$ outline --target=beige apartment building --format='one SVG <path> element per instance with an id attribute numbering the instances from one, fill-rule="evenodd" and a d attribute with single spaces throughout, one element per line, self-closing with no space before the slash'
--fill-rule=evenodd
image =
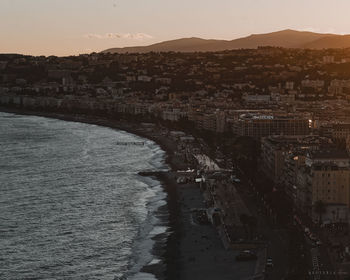
<path id="1" fill-rule="evenodd" d="M 296 178 L 295 195 L 295 205 L 298 209 L 312 217 L 315 222 L 319 220 L 319 215 L 314 207 L 317 201 L 322 201 L 326 206 L 326 212 L 323 216 L 323 222 L 347 222 L 350 206 L 350 161 L 346 152 L 341 150 L 325 150 L 321 151 L 315 151 L 308 154 L 305 160 L 305 165 L 298 169 Z"/>
<path id="2" fill-rule="evenodd" d="M 334 126 L 333 124 L 332 134 L 333 138 L 337 140 L 343 141 L 347 139 L 350 135 L 350 124 L 335 124 Z"/>
<path id="3" fill-rule="evenodd" d="M 349 191 L 350 185 L 350 169 L 347 167 L 340 167 L 335 164 L 327 163 L 322 164 L 317 164 L 313 165 L 311 173 L 312 181 L 312 204 L 318 201 L 322 201 L 327 204 L 342 204 L 346 205 L 350 208 L 350 195 Z"/>

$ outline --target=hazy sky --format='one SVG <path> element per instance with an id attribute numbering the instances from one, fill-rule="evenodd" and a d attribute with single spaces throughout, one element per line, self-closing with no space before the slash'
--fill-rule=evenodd
<path id="1" fill-rule="evenodd" d="M 145 45 L 166 40 L 184 37 L 193 37 L 231 39 L 256 33 L 265 33 L 289 28 L 293 29 L 319 32 L 350 33 L 350 22 L 349 18 L 350 0 L 174 0 L 0 0 L 0 53 L 20 53 L 38 55 L 64 55 L 84 53 L 103 50 L 112 47 L 119 47 L 135 45 Z"/>

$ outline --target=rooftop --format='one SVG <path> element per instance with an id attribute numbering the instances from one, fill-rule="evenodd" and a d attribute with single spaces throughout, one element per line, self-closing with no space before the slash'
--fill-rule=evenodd
<path id="1" fill-rule="evenodd" d="M 345 150 L 335 149 L 330 149 L 326 150 L 319 150 L 310 152 L 310 157 L 314 159 L 349 159 L 349 155 L 348 154 Z"/>

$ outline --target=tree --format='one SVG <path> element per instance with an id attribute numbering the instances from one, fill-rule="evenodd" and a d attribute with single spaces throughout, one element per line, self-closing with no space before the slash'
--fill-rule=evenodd
<path id="1" fill-rule="evenodd" d="M 315 212 L 319 214 L 319 223 L 321 226 L 322 222 L 322 217 L 325 212 L 326 214 L 326 206 L 324 202 L 320 200 L 315 202 L 314 207 Z"/>
<path id="2" fill-rule="evenodd" d="M 240 217 L 240 221 L 244 228 L 245 233 L 246 237 L 248 236 L 247 225 L 248 225 L 249 217 L 249 216 L 245 214 L 241 214 Z"/>
<path id="3" fill-rule="evenodd" d="M 333 223 L 335 223 L 336 219 L 336 213 L 333 209 L 332 211 L 333 219 Z"/>
<path id="4" fill-rule="evenodd" d="M 252 216 L 248 216 L 247 224 L 249 229 L 250 234 L 250 238 L 253 238 L 253 236 L 256 232 L 257 224 L 258 222 L 256 217 Z"/>

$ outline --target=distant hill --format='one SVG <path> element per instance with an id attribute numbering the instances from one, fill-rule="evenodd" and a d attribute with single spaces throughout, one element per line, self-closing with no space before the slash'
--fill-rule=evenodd
<path id="1" fill-rule="evenodd" d="M 330 36 L 322 38 L 319 39 L 308 43 L 303 46 L 305 48 L 315 49 L 334 48 L 349 48 L 350 46 L 350 35 L 333 35 L 335 36 Z"/>
<path id="2" fill-rule="evenodd" d="M 103 51 L 103 52 L 118 53 L 135 53 L 137 52 L 142 53 L 154 51 L 157 52 L 165 52 L 169 51 L 184 52 L 207 51 L 212 51 L 223 50 L 227 48 L 220 46 L 224 46 L 229 41 L 221 40 L 209 40 L 198 38 L 192 38 L 185 38 L 167 41 L 159 43 L 154 44 L 149 46 L 125 47 L 126 48 L 114 48 Z"/>
<path id="3" fill-rule="evenodd" d="M 269 46 L 291 48 L 310 48 L 314 49 L 331 48 L 345 48 L 350 47 L 350 35 L 344 35 L 326 34 L 302 31 L 289 30 L 285 30 L 263 34 L 255 34 L 242 38 L 231 40 L 209 40 L 198 38 L 185 38 L 161 42 L 147 46 L 142 46 L 119 48 L 113 48 L 102 51 L 105 53 L 142 53 L 154 51 L 155 52 L 166 52 L 170 51 L 181 52 L 195 52 L 218 51 L 237 49 L 249 49 L 256 48 L 260 46 Z"/>

